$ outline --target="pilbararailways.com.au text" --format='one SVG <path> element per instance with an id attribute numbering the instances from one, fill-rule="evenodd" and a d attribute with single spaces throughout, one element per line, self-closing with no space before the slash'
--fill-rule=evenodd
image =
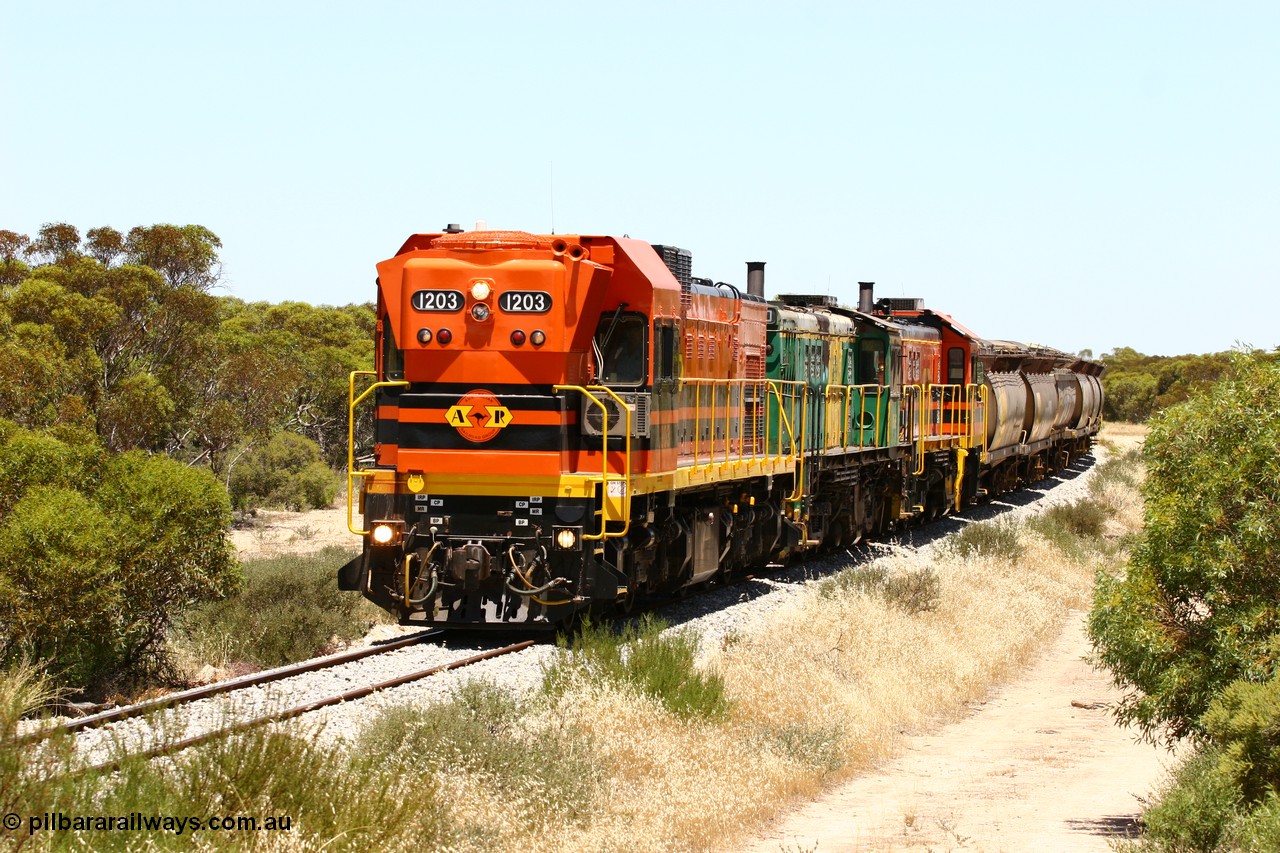
<path id="1" fill-rule="evenodd" d="M 228 832 L 235 831 L 290 831 L 294 824 L 291 816 L 268 816 L 264 817 L 236 815 L 200 817 L 152 815 L 135 812 L 119 815 L 92 815 L 48 812 L 37 815 L 22 816 L 15 813 L 7 813 L 3 818 L 4 830 L 15 831 L 25 827 L 29 834 L 54 831 L 163 832 L 178 835 L 200 831 Z"/>

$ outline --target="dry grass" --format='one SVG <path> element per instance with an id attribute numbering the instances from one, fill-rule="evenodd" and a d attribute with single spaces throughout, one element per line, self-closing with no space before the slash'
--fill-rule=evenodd
<path id="1" fill-rule="evenodd" d="M 1143 505 L 1139 489 L 1145 473 L 1140 464 L 1124 465 L 1126 461 L 1136 463 L 1149 430 L 1145 424 L 1109 423 L 1104 425 L 1099 441 L 1109 451 L 1091 485 L 1091 495 L 1111 514 L 1105 533 L 1108 539 L 1115 540 L 1139 530 L 1143 522 Z M 1121 473 L 1120 477 L 1109 476 L 1108 469 L 1114 467 Z"/>
<path id="2" fill-rule="evenodd" d="M 539 725 L 562 724 L 588 735 L 608 773 L 600 787 L 590 823 L 541 825 L 536 836 L 517 834 L 502 839 L 503 849 L 535 843 L 546 850 L 712 850 L 730 848 L 752 826 L 776 814 L 796 797 L 813 795 L 830 782 L 863 771 L 892 754 L 905 730 L 937 725 L 964 712 L 967 705 L 1025 664 L 1055 633 L 1066 610 L 1087 606 L 1094 567 L 1067 558 L 1045 540 L 1024 531 L 1025 548 L 1018 561 L 980 555 L 896 553 L 880 560 L 890 578 L 933 571 L 941 583 L 936 609 L 911 613 L 873 589 L 810 589 L 799 601 L 772 615 L 759 631 L 710 652 L 708 665 L 724 678 L 732 705 L 727 722 L 683 721 L 640 693 L 583 681 L 568 687 L 541 714 Z M 477 806 L 484 800 L 474 789 L 469 801 Z M 507 800 L 500 808 L 527 810 Z"/>
<path id="3" fill-rule="evenodd" d="M 1098 436 L 1098 441 L 1102 446 L 1122 453 L 1130 449 L 1139 447 L 1143 444 L 1150 429 L 1148 425 L 1118 422 L 1116 423 L 1106 422 Z"/>

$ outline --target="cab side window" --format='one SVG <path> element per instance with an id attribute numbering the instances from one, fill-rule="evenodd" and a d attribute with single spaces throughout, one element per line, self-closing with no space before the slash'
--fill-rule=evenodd
<path id="1" fill-rule="evenodd" d="M 647 320 L 642 314 L 607 314 L 602 317 L 595 336 L 595 347 L 598 370 L 597 380 L 606 384 L 627 385 L 639 385 L 644 383 L 647 351 Z"/>
<path id="2" fill-rule="evenodd" d="M 965 356 L 964 349 L 960 347 L 951 347 L 948 351 L 947 384 L 954 385 L 964 385 L 964 368 Z"/>
<path id="3" fill-rule="evenodd" d="M 857 375 L 857 383 L 861 385 L 876 384 L 884 384 L 885 378 L 885 346 L 883 341 L 874 339 L 862 339 L 859 343 L 859 351 Z"/>

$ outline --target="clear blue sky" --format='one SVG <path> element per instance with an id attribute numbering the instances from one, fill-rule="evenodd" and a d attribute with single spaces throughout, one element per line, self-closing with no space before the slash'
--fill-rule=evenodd
<path id="1" fill-rule="evenodd" d="M 161 222 L 205 224 L 223 239 L 225 292 L 245 299 L 342 304 L 373 299 L 374 266 L 411 234 L 456 222 L 535 231 L 616 233 L 691 249 L 695 274 L 743 284 L 746 260 L 767 260 L 766 292 L 827 292 L 853 304 L 859 280 L 876 280 L 879 294 L 920 296 L 985 335 L 1102 352 L 1124 345 L 1152 354 L 1218 351 L 1242 342 L 1270 350 L 1280 337 L 1280 4 L 1159 2 L 992 3 L 328 3 L 8 2 L 0 54 L 0 227 L 31 234 L 47 221 L 119 228 Z"/>

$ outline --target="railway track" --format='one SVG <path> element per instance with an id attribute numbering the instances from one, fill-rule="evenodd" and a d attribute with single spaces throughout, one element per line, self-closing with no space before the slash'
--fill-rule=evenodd
<path id="1" fill-rule="evenodd" d="M 318 671 L 338 667 L 373 656 L 397 651 L 442 635 L 444 631 L 432 630 L 383 644 L 345 652 L 195 688 L 104 712 L 25 734 L 14 740 L 14 745 L 35 745 L 58 736 L 75 735 L 97 728 L 155 714 L 162 714 L 192 703 L 220 695 L 244 691 Z M 208 729 L 176 740 L 164 738 L 158 744 L 127 748 L 123 756 L 83 764 L 74 773 L 117 770 L 126 760 L 157 757 L 177 753 L 194 746 L 271 723 L 292 719 L 328 707 L 360 699 L 376 693 L 525 649 L 536 644 L 534 639 L 519 642 L 416 669 L 393 677 L 250 716 L 246 719 Z M 140 722 L 137 738 L 145 737 L 147 724 Z"/>
<path id="2" fill-rule="evenodd" d="M 439 630 L 420 633 L 389 642 L 338 653 L 177 692 L 153 699 L 112 709 L 25 734 L 15 740 L 15 745 L 24 745 L 41 741 L 57 735 L 71 734 L 112 723 L 175 707 L 236 690 L 262 685 L 404 648 L 442 634 Z"/>
<path id="3" fill-rule="evenodd" d="M 129 758 L 151 758 L 176 753 L 194 746 L 271 723 L 287 720 L 337 704 L 362 698 L 376 692 L 414 682 L 448 670 L 460 668 L 485 660 L 522 650 L 535 644 L 536 640 L 527 640 L 455 661 L 412 672 L 405 675 L 304 703 L 252 719 L 131 754 Z M 125 759 L 114 759 L 85 767 L 84 771 L 112 771 L 118 769 Z"/>

